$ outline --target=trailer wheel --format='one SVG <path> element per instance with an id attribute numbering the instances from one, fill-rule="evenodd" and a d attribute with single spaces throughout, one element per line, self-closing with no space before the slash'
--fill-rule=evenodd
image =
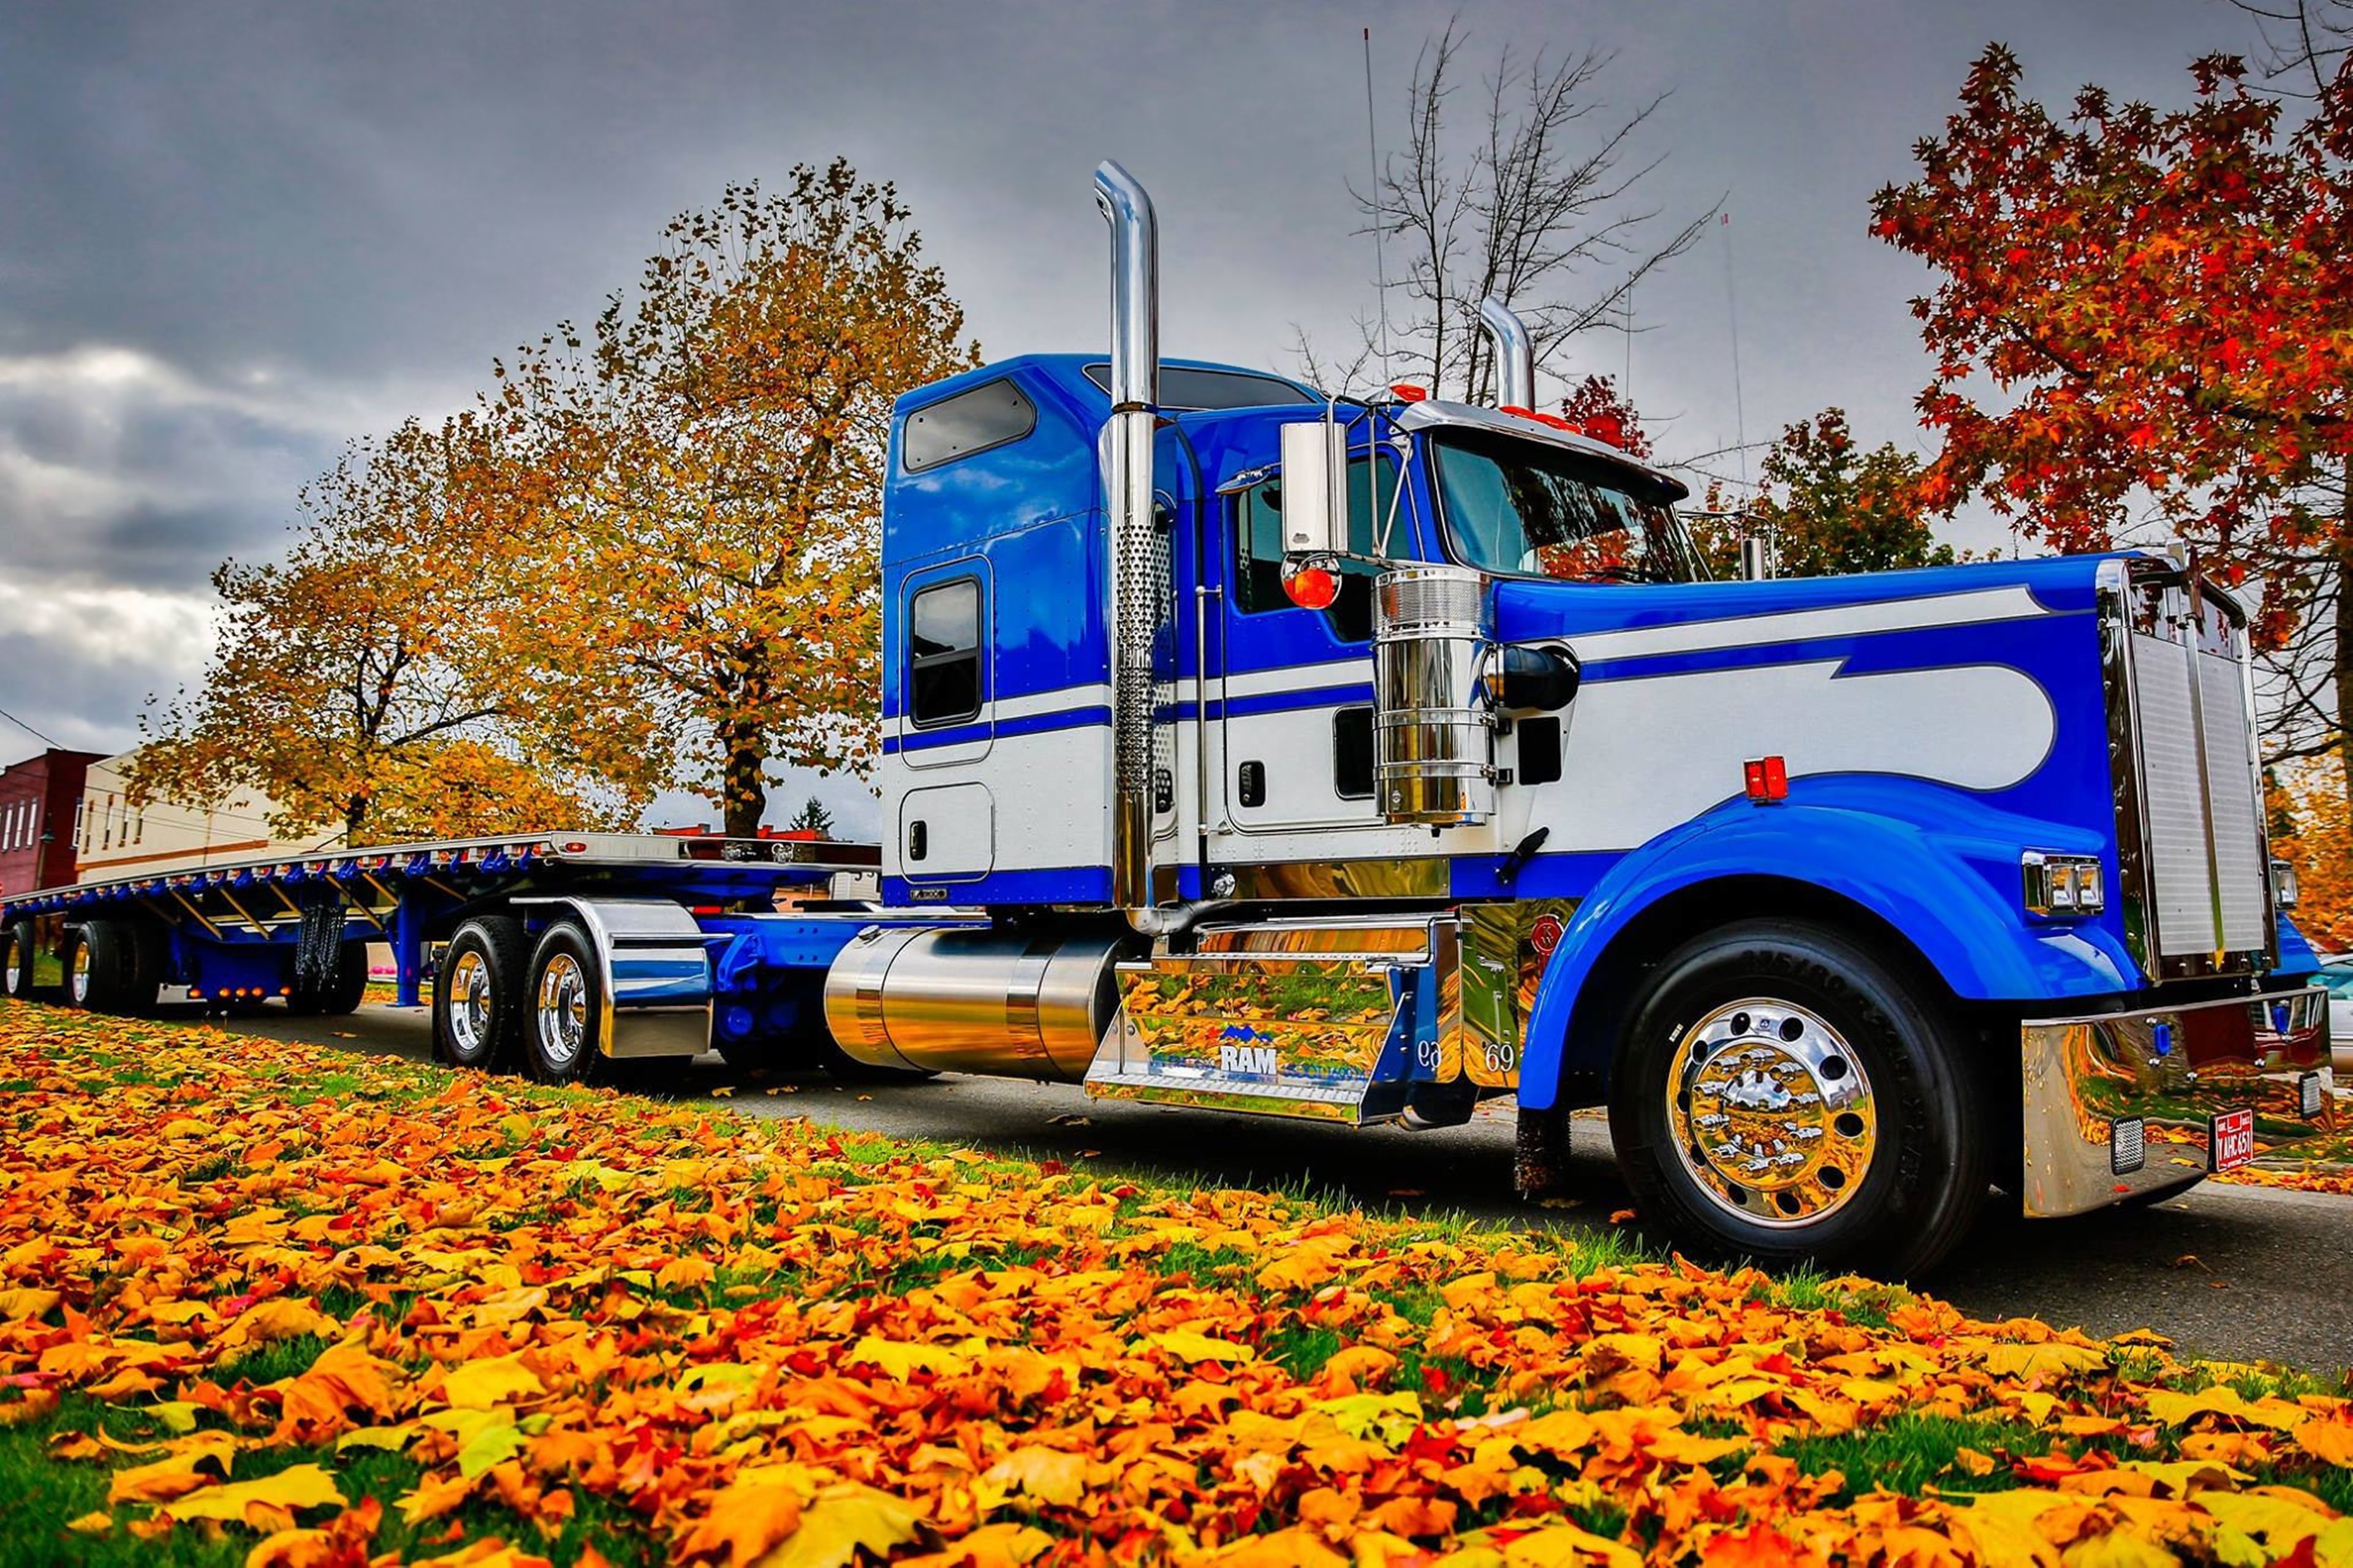
<path id="1" fill-rule="evenodd" d="M 78 981 L 82 987 L 75 1005 L 110 1015 L 134 1016 L 153 1010 L 159 987 L 155 981 L 147 977 L 142 996 L 142 968 L 136 931 L 128 922 L 107 919 L 89 921 L 79 931 L 70 961 L 69 985 Z"/>
<path id="2" fill-rule="evenodd" d="M 35 963 L 37 952 L 37 938 L 34 923 L 28 920 L 15 922 L 0 937 L 5 947 L 5 970 L 0 972 L 0 984 L 8 997 L 19 1001 L 29 1000 L 34 990 Z"/>
<path id="3" fill-rule="evenodd" d="M 478 917 L 461 925 L 445 948 L 435 978 L 432 1007 L 434 1048 L 437 1058 L 448 1065 L 488 1071 L 510 1070 L 520 1049 L 528 1010 L 526 983 L 530 952 L 529 938 L 521 921 L 512 916 L 495 914 Z M 363 993 L 366 983 L 364 946 L 358 972 Z"/>
<path id="4" fill-rule="evenodd" d="M 364 997 L 368 978 L 365 942 L 345 942 L 339 947 L 336 971 L 324 989 L 296 986 L 287 995 L 288 1011 L 303 1016 L 345 1016 L 356 1010 Z M 438 1038 L 437 1013 L 437 1043 Z"/>
<path id="5" fill-rule="evenodd" d="M 1945 1009 L 1842 933 L 1796 921 L 1759 920 L 1732 925 L 1686 942 L 1654 969 L 1621 1040 L 1611 1095 L 1610 1125 L 1621 1168 L 1643 1213 L 1690 1250 L 1773 1264 L 1810 1263 L 1899 1278 L 1927 1270 L 1964 1236 L 1990 1186 L 1989 1119 Z"/>
<path id="6" fill-rule="evenodd" d="M 527 1073 L 539 1082 L 556 1085 L 582 1083 L 601 1075 L 607 1065 L 602 1055 L 600 973 L 591 942 L 586 933 L 572 921 L 559 921 L 543 932 L 532 954 L 522 1029 L 522 1058 Z"/>
<path id="7" fill-rule="evenodd" d="M 103 993 L 104 985 L 97 972 L 98 962 L 87 928 L 69 931 L 61 958 L 64 999 L 68 1005 L 79 1010 L 98 1010 L 93 996 Z"/>

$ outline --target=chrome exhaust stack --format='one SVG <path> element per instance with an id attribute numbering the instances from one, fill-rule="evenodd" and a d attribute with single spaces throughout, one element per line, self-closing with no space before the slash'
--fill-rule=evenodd
<path id="1" fill-rule="evenodd" d="M 1109 530 L 1108 614 L 1113 758 L 1112 797 L 1112 903 L 1148 922 L 1155 901 L 1153 885 L 1155 644 L 1166 586 L 1162 543 L 1154 528 L 1153 451 L 1159 380 L 1155 211 L 1146 190 L 1115 162 L 1104 161 L 1094 173 L 1095 198 L 1112 233 L 1110 393 L 1112 410 L 1100 449 Z"/>
<path id="2" fill-rule="evenodd" d="M 1534 410 L 1535 395 L 1533 340 L 1522 320 L 1502 300 L 1490 296 L 1480 303 L 1478 315 L 1493 343 L 1496 361 L 1499 407 Z"/>

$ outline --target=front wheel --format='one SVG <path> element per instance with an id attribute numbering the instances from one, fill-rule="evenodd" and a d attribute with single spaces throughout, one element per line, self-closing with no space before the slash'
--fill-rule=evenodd
<path id="1" fill-rule="evenodd" d="M 1620 1042 L 1609 1119 L 1620 1165 L 1643 1213 L 1691 1250 L 1774 1264 L 1804 1262 L 1900 1278 L 1927 1270 L 1964 1236 L 1989 1184 L 1989 1121 L 1946 1010 L 1845 934 L 1797 921 L 1760 920 L 1732 925 L 1686 942 L 1654 969 Z"/>
<path id="2" fill-rule="evenodd" d="M 566 921 L 549 927 L 534 949 L 530 965 L 522 1044 L 523 1061 L 531 1078 L 546 1084 L 584 1083 L 600 1075 L 605 1063 L 602 1055 L 603 1002 L 601 976 L 589 938 L 577 925 Z"/>

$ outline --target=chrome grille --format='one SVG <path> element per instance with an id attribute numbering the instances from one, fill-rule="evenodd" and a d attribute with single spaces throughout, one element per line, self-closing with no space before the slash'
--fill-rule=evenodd
<path id="1" fill-rule="evenodd" d="M 2252 716 L 2248 713 L 2243 667 L 2236 660 L 2201 652 L 2199 664 L 2207 783 L 2214 836 L 2217 901 L 2221 925 L 2221 948 L 2237 952 L 2267 947 L 2270 941 L 2266 891 L 2269 866 L 2261 805 L 2257 795 Z"/>
<path id="2" fill-rule="evenodd" d="M 2213 902 L 2206 841 L 2207 818 L 2197 721 L 2183 648 L 2160 637 L 2135 634 L 2134 661 L 2151 861 L 2151 879 L 2162 953 L 2168 955 L 2215 952 Z"/>
<path id="3" fill-rule="evenodd" d="M 2236 606 L 2214 589 L 2192 596 L 2187 578 L 2154 562 L 2137 563 L 2116 600 L 2127 689 L 2128 751 L 2118 759 L 2134 775 L 2117 782 L 2126 891 L 2139 910 L 2137 935 L 2144 964 L 2161 978 L 2249 970 L 2272 946 L 2268 852 L 2257 774 L 2254 717 L 2246 668 L 2247 641 Z"/>

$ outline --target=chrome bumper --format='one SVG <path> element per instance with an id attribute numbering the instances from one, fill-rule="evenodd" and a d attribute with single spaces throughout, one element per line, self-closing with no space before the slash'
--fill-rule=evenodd
<path id="1" fill-rule="evenodd" d="M 2252 1110 L 2256 1158 L 2293 1153 L 2296 1144 L 2335 1131 L 2339 1124 L 2333 1091 L 2325 992 L 2300 987 L 2220 1002 L 2026 1022 L 2021 1026 L 2023 1081 L 2023 1209 L 2030 1218 L 2081 1214 L 2138 1194 L 2179 1186 L 2213 1170 L 2213 1117 Z"/>

